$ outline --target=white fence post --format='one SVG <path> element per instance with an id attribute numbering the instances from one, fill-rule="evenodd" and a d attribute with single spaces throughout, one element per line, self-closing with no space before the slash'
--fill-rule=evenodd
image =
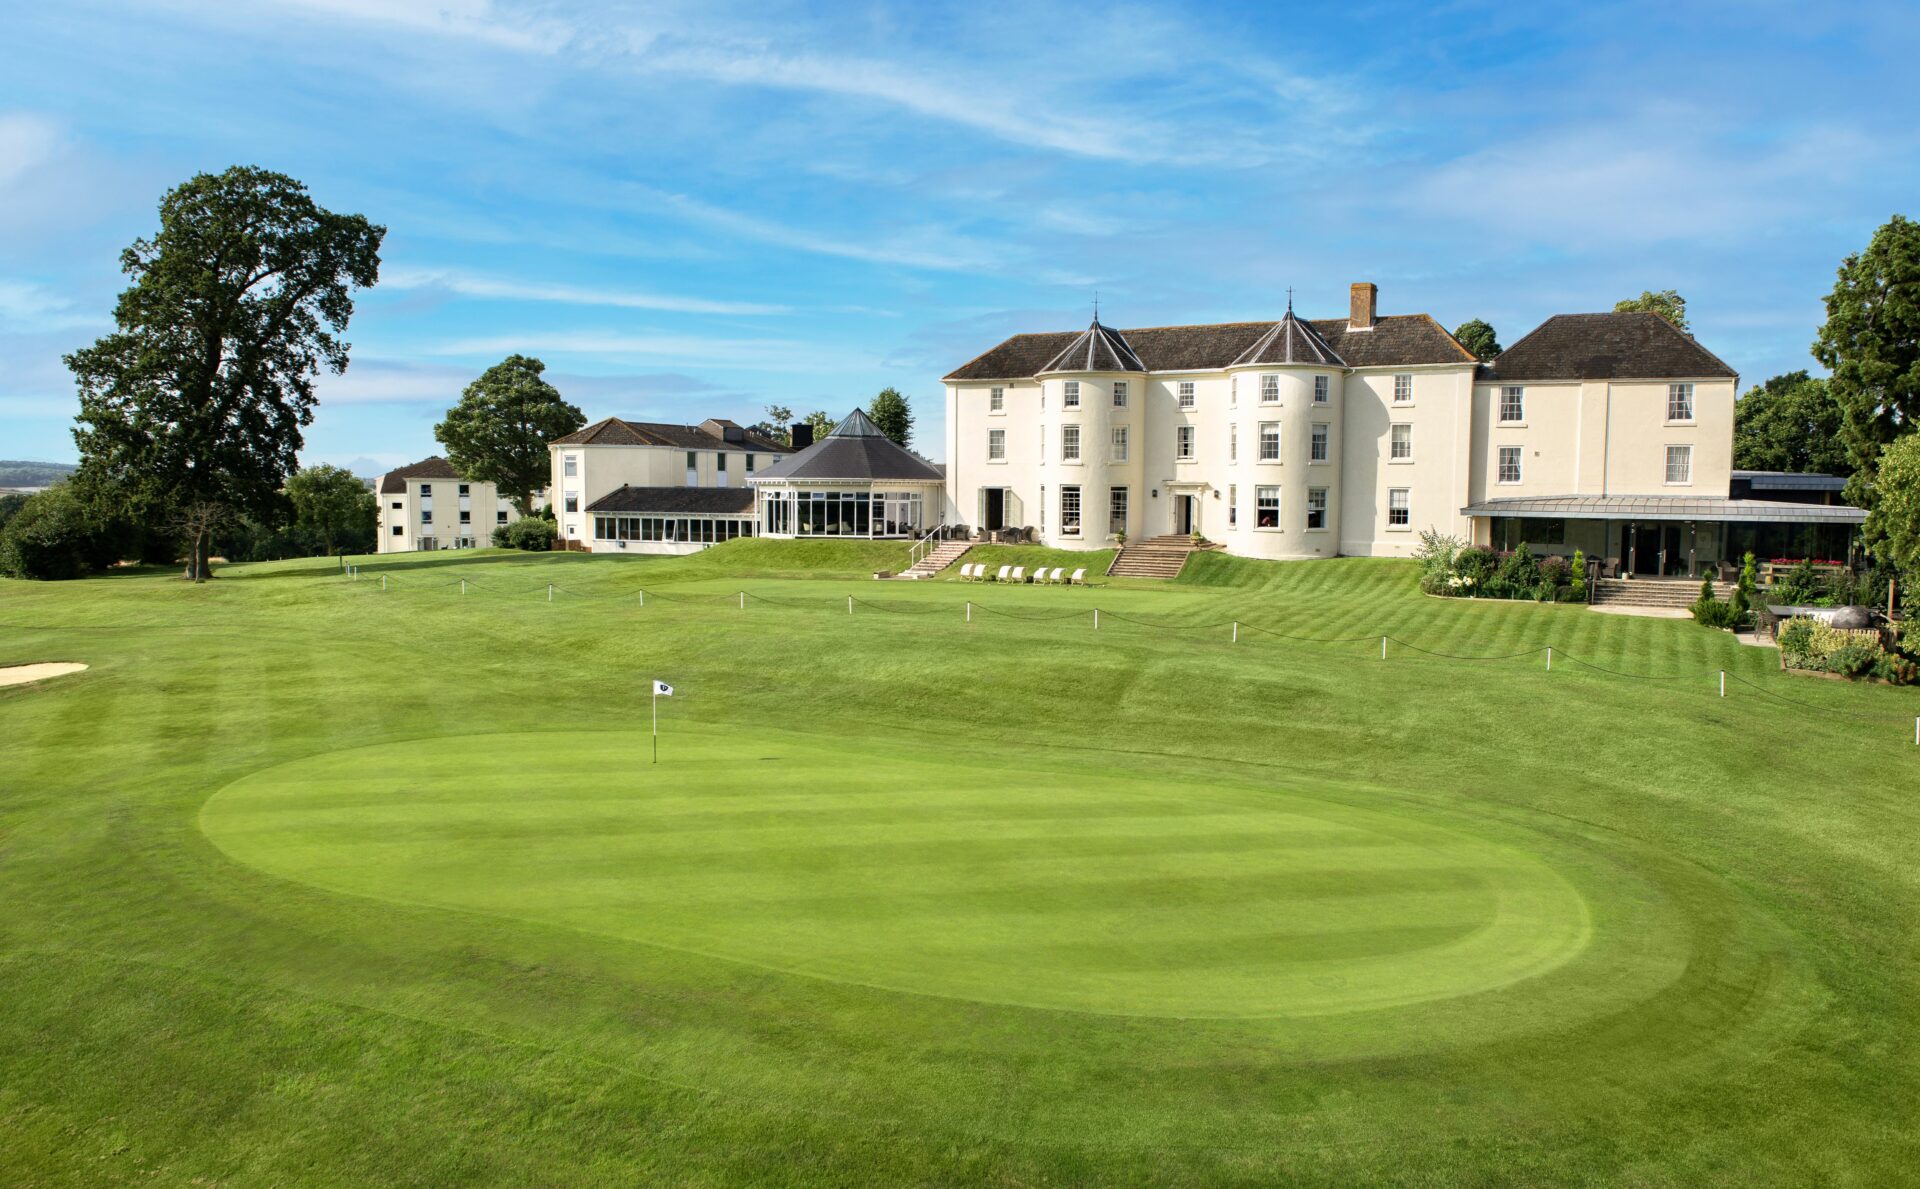
<path id="1" fill-rule="evenodd" d="M 1232 642 L 1237 643 L 1238 635 L 1238 622 L 1233 620 L 1232 631 Z"/>
<path id="2" fill-rule="evenodd" d="M 1552 663 L 1552 646 L 1547 646 L 1546 651 L 1546 671 L 1551 673 Z"/>
<path id="3" fill-rule="evenodd" d="M 384 593 L 387 588 L 387 577 L 384 573 L 381 577 L 381 588 Z"/>
<path id="4" fill-rule="evenodd" d="M 461 594 L 464 596 L 467 592 L 467 580 L 463 578 L 461 581 Z"/>
<path id="5" fill-rule="evenodd" d="M 639 605 L 643 608 L 645 604 L 645 593 L 643 588 L 638 591 Z"/>
<path id="6" fill-rule="evenodd" d="M 553 584 L 549 583 L 547 586 L 547 600 L 550 604 L 553 600 L 554 588 Z"/>
<path id="7" fill-rule="evenodd" d="M 1726 695 L 1726 671 L 1723 669 L 1719 671 L 1719 696 L 1723 699 Z"/>
<path id="8" fill-rule="evenodd" d="M 1093 611 L 1093 628 L 1097 631 L 1099 627 L 1099 610 L 1096 606 Z"/>
<path id="9" fill-rule="evenodd" d="M 853 595 L 847 595 L 847 615 L 853 615 Z"/>
<path id="10" fill-rule="evenodd" d="M 1384 661 L 1387 657 L 1387 638 L 1384 634 L 1381 639 L 1380 659 Z"/>
<path id="11" fill-rule="evenodd" d="M 745 595 L 743 590 L 739 594 L 739 603 L 740 609 L 744 611 L 745 605 Z"/>
<path id="12" fill-rule="evenodd" d="M 971 623 L 971 603 L 968 599 L 965 604 L 966 622 Z"/>

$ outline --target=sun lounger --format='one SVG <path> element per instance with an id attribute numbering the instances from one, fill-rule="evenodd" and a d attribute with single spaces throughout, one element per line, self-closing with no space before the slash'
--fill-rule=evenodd
<path id="1" fill-rule="evenodd" d="M 976 580 L 984 576 L 985 563 L 969 563 L 962 566 L 961 577 L 966 580 Z"/>
<path id="2" fill-rule="evenodd" d="M 1024 583 L 1026 580 L 1024 566 L 1015 566 L 1007 580 L 1014 583 Z"/>
<path id="3" fill-rule="evenodd" d="M 1001 582 L 1009 581 L 1009 575 L 1014 568 L 1010 566 L 1004 565 L 999 568 L 994 581 Z"/>
<path id="4" fill-rule="evenodd" d="M 1051 570 L 1047 580 L 1051 584 L 1061 584 L 1063 581 L 1064 568 L 1055 568 Z"/>
<path id="5" fill-rule="evenodd" d="M 1085 568 L 1076 568 L 1072 573 L 1068 580 L 1069 584 L 1074 584 L 1085 585 Z"/>

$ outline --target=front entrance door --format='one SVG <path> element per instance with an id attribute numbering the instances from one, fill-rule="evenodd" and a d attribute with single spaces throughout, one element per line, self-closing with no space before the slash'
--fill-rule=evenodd
<path id="1" fill-rule="evenodd" d="M 1195 531 L 1197 519 L 1193 496 L 1183 495 L 1175 497 L 1176 531 L 1182 535 L 1189 535 Z"/>
<path id="2" fill-rule="evenodd" d="M 982 528 L 988 531 L 995 531 L 1005 527 L 1005 488 L 985 488 L 983 492 Z"/>
<path id="3" fill-rule="evenodd" d="M 1627 530 L 1628 560 L 1631 574 L 1657 577 L 1663 573 L 1663 565 L 1674 559 L 1682 558 L 1680 551 L 1680 524 L 1632 524 Z"/>

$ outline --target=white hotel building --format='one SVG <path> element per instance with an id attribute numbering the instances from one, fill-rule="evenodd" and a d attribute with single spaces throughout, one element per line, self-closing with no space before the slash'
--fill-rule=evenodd
<path id="1" fill-rule="evenodd" d="M 1239 555 L 1275 559 L 1408 554 L 1426 527 L 1480 542 L 1610 557 L 1641 573 L 1686 574 L 1771 533 L 1845 532 L 1861 515 L 1852 508 L 1730 498 L 1735 372 L 1690 337 L 1652 313 L 1558 315 L 1484 365 L 1427 314 L 1378 316 L 1373 284 L 1352 285 L 1348 318 L 1226 324 L 1119 330 L 1095 322 L 1084 331 L 1016 335 L 945 376 L 949 518 L 979 528 L 1025 527 L 1054 547 L 1100 549 L 1115 538 L 1198 533 Z"/>

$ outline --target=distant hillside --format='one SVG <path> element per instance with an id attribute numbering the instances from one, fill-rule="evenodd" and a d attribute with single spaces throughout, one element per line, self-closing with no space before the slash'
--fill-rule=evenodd
<path id="1" fill-rule="evenodd" d="M 76 469 L 75 465 L 17 460 L 0 460 L 0 488 L 37 488 L 49 486 L 72 475 Z"/>

